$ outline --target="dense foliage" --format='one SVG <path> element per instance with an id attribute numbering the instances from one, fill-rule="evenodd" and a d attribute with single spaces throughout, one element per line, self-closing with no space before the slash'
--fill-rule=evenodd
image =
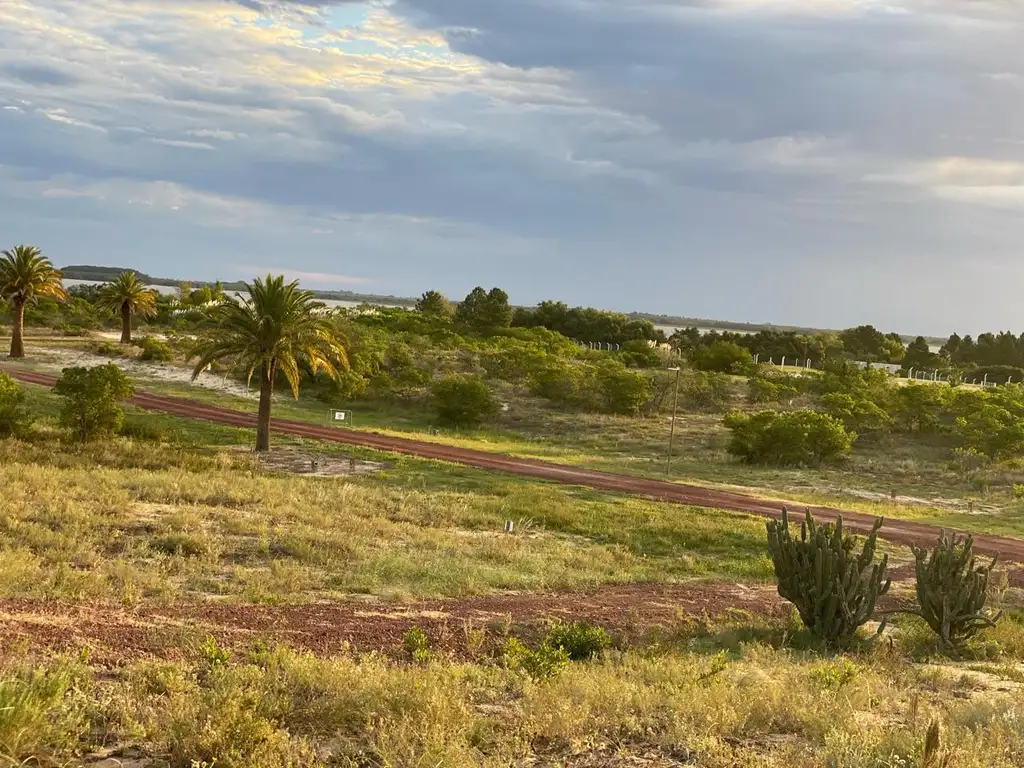
<path id="1" fill-rule="evenodd" d="M 781 466 L 816 466 L 841 457 L 848 452 L 856 438 L 856 434 L 849 432 L 839 420 L 827 414 L 811 410 L 800 410 L 785 412 L 767 410 L 751 414 L 734 412 L 727 415 L 723 424 L 733 433 L 727 448 L 729 453 L 747 462 Z"/>
<path id="2" fill-rule="evenodd" d="M 430 389 L 438 421 L 443 425 L 459 428 L 471 428 L 480 426 L 497 411 L 497 405 L 486 383 L 478 376 L 451 374 L 435 382 Z"/>
<path id="3" fill-rule="evenodd" d="M 70 434 L 73 439 L 83 441 L 113 437 L 121 427 L 125 416 L 120 404 L 132 396 L 134 389 L 129 378 L 113 362 L 92 368 L 74 367 L 65 369 L 54 387 L 54 392 L 62 397 L 64 401 L 60 412 L 60 423 Z"/>
<path id="4" fill-rule="evenodd" d="M 31 425 L 31 417 L 25 405 L 25 393 L 17 383 L 6 372 L 0 371 L 0 438 L 20 435 Z"/>

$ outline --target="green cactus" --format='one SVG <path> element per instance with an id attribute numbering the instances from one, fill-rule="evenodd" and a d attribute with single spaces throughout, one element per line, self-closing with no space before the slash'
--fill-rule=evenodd
<path id="1" fill-rule="evenodd" d="M 989 576 L 998 558 L 994 558 L 987 566 L 976 565 L 972 551 L 973 539 L 970 535 L 963 537 L 949 536 L 943 531 L 935 548 L 930 550 L 921 547 L 911 546 L 916 562 L 916 590 L 919 609 L 918 613 L 939 636 L 944 647 L 958 652 L 975 635 L 984 628 L 994 626 L 1001 614 L 991 615 L 984 611 Z"/>
<path id="2" fill-rule="evenodd" d="M 831 645 L 841 645 L 850 641 L 859 627 L 872 618 L 878 598 L 887 592 L 891 582 L 884 578 L 888 557 L 884 555 L 879 563 L 874 561 L 877 532 L 883 521 L 877 520 L 866 540 L 859 556 L 854 553 L 854 538 L 844 534 L 842 516 L 833 524 L 817 525 L 808 509 L 798 540 L 790 534 L 788 509 L 783 508 L 781 520 L 767 521 L 768 544 L 774 567 L 780 596 L 795 605 L 804 624 L 814 635 Z"/>

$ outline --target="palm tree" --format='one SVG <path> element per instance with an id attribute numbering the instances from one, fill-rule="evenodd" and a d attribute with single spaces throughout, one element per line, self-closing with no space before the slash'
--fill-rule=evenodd
<path id="1" fill-rule="evenodd" d="M 0 296 L 9 302 L 13 311 L 13 322 L 10 358 L 24 358 L 24 310 L 27 303 L 37 301 L 39 297 L 47 297 L 63 302 L 66 298 L 60 273 L 36 246 L 20 245 L 10 250 L 3 251 L 0 260 Z"/>
<path id="2" fill-rule="evenodd" d="M 283 277 L 267 275 L 265 279 L 256 278 L 252 284 L 244 284 L 249 297 L 240 301 L 230 298 L 213 310 L 213 326 L 196 346 L 192 356 L 199 358 L 192 375 L 193 381 L 214 361 L 231 358 L 246 366 L 249 382 L 258 371 L 260 378 L 260 397 L 257 427 L 256 452 L 269 450 L 271 403 L 275 379 L 279 373 L 288 382 L 294 397 L 298 398 L 301 363 L 314 374 L 321 370 L 336 379 L 349 365 L 341 335 L 324 312 L 325 305 L 314 300 L 312 293 L 299 289 L 297 280 L 286 284 Z"/>
<path id="3" fill-rule="evenodd" d="M 121 273 L 117 279 L 103 285 L 100 290 L 98 305 L 120 315 L 122 327 L 121 344 L 131 344 L 131 319 L 133 314 L 151 317 L 157 313 L 156 292 L 142 284 L 133 271 L 126 271 Z"/>

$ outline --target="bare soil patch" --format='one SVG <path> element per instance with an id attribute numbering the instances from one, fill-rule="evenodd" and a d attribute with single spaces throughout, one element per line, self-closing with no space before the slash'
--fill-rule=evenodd
<path id="1" fill-rule="evenodd" d="M 437 651 L 463 656 L 472 630 L 485 629 L 494 638 L 514 627 L 527 632 L 555 619 L 582 620 L 599 625 L 625 640 L 658 629 L 672 630 L 688 618 L 709 618 L 738 610 L 761 616 L 776 615 L 788 610 L 771 585 L 693 583 L 673 585 L 622 585 L 583 591 L 499 594 L 456 600 L 441 600 L 401 604 L 355 599 L 340 602 L 274 606 L 212 602 L 197 602 L 127 608 L 113 603 L 10 599 L 0 601 L 0 648 L 4 653 L 19 650 L 74 652 L 87 648 L 94 663 L 110 666 L 141 658 L 177 658 L 189 644 L 210 634 L 226 649 L 245 649 L 258 640 L 283 643 L 320 654 L 333 654 L 345 649 L 400 654 L 403 635 L 415 625 L 426 631 Z"/>

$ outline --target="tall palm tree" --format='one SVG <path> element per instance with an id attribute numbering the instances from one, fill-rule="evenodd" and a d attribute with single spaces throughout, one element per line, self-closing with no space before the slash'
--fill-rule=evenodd
<path id="1" fill-rule="evenodd" d="M 10 358 L 24 358 L 24 310 L 27 303 L 37 301 L 40 296 L 62 301 L 66 299 L 60 271 L 58 271 L 36 246 L 20 245 L 12 249 L 3 251 L 0 260 L 0 296 L 9 302 L 13 311 L 13 322 Z"/>
<path id="2" fill-rule="evenodd" d="M 149 288 L 139 280 L 133 271 L 124 271 L 114 280 L 103 285 L 100 290 L 98 305 L 120 315 L 122 327 L 121 344 L 131 344 L 131 320 L 133 313 L 146 317 L 153 317 L 157 312 L 155 290 Z"/>
<path id="3" fill-rule="evenodd" d="M 301 363 L 313 373 L 323 371 L 335 379 L 349 366 L 341 335 L 324 312 L 325 305 L 314 300 L 312 293 L 299 289 L 297 280 L 286 284 L 283 276 L 268 275 L 263 279 L 257 278 L 250 284 L 244 284 L 249 297 L 240 301 L 230 298 L 213 310 L 213 325 L 195 347 L 193 356 L 198 358 L 192 375 L 193 381 L 214 361 L 231 358 L 246 366 L 249 382 L 258 372 L 260 379 L 260 397 L 257 427 L 256 452 L 269 450 L 271 405 L 275 379 L 279 373 L 288 383 L 294 397 L 298 398 Z"/>

